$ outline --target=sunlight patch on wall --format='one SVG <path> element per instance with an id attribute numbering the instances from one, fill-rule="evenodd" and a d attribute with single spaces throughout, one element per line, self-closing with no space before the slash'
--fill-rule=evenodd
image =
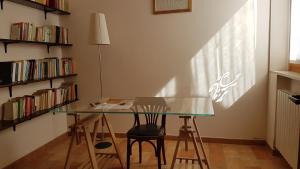
<path id="1" fill-rule="evenodd" d="M 172 78 L 164 87 L 164 88 L 161 89 L 159 93 L 157 93 L 155 97 L 174 97 L 176 94 L 176 78 Z"/>
<path id="2" fill-rule="evenodd" d="M 255 57 L 256 17 L 256 0 L 250 0 L 225 24 L 191 60 L 191 66 L 193 78 L 191 94 L 193 96 L 210 96 L 215 99 L 215 101 L 221 102 L 224 107 L 229 107 L 247 92 L 255 83 Z"/>
<path id="3" fill-rule="evenodd" d="M 257 0 L 248 0 L 238 11 L 192 58 L 190 62 L 191 72 L 190 89 L 184 88 L 185 91 L 189 91 L 191 92 L 186 94 L 192 97 L 200 97 L 211 96 L 216 102 L 220 102 L 225 108 L 229 107 L 245 94 L 255 83 L 255 52 L 256 44 Z M 173 97 L 178 95 L 176 79 L 180 77 L 179 75 L 175 75 L 156 95 L 158 97 Z"/>
<path id="4" fill-rule="evenodd" d="M 213 100 L 217 102 L 222 102 L 224 97 L 225 96 L 226 96 L 230 88 L 231 88 L 235 87 L 240 76 L 240 74 L 236 75 L 235 79 L 231 81 L 230 78 L 230 74 L 231 73 L 227 72 L 218 79 L 217 80 L 214 84 L 210 87 L 209 92 L 210 93 Z"/>

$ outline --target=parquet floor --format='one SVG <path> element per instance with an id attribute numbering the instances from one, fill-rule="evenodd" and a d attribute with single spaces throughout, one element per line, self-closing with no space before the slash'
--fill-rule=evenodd
<path id="1" fill-rule="evenodd" d="M 266 146 L 240 145 L 229 144 L 209 143 L 205 143 L 205 147 L 209 157 L 212 169 L 290 169 L 283 159 L 272 155 L 271 151 Z M 69 142 L 69 137 L 64 136 L 40 148 L 29 155 L 19 160 L 5 169 L 62 169 L 64 164 L 66 154 Z M 131 159 L 131 168 L 136 169 L 157 169 L 157 163 L 152 146 L 148 143 L 144 143 L 143 148 L 143 164 L 138 163 L 138 150 L 137 146 L 134 146 L 133 151 L 133 155 Z M 80 144 L 72 152 L 72 163 L 71 168 L 73 169 L 78 168 L 82 162 L 88 158 L 87 150 L 84 143 Z M 166 141 L 166 147 L 167 165 L 163 165 L 162 168 L 166 169 L 170 167 L 176 141 Z M 102 167 L 110 169 L 116 169 L 120 168 L 119 161 L 116 159 L 109 158 L 100 160 L 100 165 L 105 165 Z M 190 162 L 187 164 L 184 162 L 180 163 L 179 160 L 176 165 L 176 169 L 196 169 L 200 168 L 199 166 Z M 126 155 L 126 139 L 119 139 L 119 144 L 125 162 Z"/>

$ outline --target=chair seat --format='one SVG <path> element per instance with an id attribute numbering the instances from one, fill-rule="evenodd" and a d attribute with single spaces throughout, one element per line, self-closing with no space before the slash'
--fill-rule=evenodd
<path id="1" fill-rule="evenodd" d="M 164 130 L 164 129 L 159 126 L 155 125 L 151 125 L 147 124 L 149 125 L 142 125 L 131 128 L 127 133 L 127 136 L 140 137 L 159 137 L 164 136 L 165 131 Z"/>

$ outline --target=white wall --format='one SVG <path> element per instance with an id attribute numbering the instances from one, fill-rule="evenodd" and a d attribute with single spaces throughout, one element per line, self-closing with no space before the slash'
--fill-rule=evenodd
<path id="1" fill-rule="evenodd" d="M 50 113 L 19 125 L 17 125 L 17 129 L 15 133 L 11 128 L 0 132 L 0 168 L 2 168 L 36 149 L 60 135 L 66 132 L 67 128 L 65 115 L 53 115 Z M 4 3 L 4 10 L 0 10 L 0 38 L 9 38 L 10 28 L 11 23 L 23 21 L 27 21 L 39 25 L 54 24 L 59 25 L 60 23 L 58 16 L 50 14 L 49 13 L 48 18 L 45 22 L 43 11 L 37 10 L 6 1 Z M 22 60 L 27 59 L 38 59 L 53 56 L 61 57 L 62 53 L 60 48 L 51 48 L 51 53 L 48 55 L 46 46 L 22 44 L 13 44 L 8 46 L 8 52 L 6 55 L 2 44 L 0 44 L 0 61 Z M 25 86 L 19 86 L 13 87 L 13 97 L 21 96 L 31 94 L 37 90 L 50 87 L 49 82 L 42 82 L 40 83 L 29 84 Z M 0 90 L 0 103 L 1 105 L 9 99 L 9 95 L 7 87 Z M 62 80 L 54 80 L 54 87 L 58 87 Z"/>
<path id="2" fill-rule="evenodd" d="M 97 47 L 88 45 L 89 18 L 92 12 L 102 12 L 106 14 L 108 27 L 112 45 L 101 47 L 103 56 L 104 68 L 104 95 L 117 97 L 132 96 L 154 96 L 159 95 L 193 97 L 208 95 L 208 89 L 217 79 L 219 75 L 230 72 L 231 81 L 239 74 L 241 75 L 236 86 L 230 89 L 223 102 L 214 105 L 216 116 L 212 118 L 199 118 L 202 136 L 247 139 L 265 139 L 266 127 L 267 97 L 268 59 L 268 26 L 269 3 L 267 0 L 254 1 L 250 0 L 193 0 L 193 12 L 174 14 L 152 15 L 152 1 L 132 0 L 128 1 L 108 0 L 91 0 L 84 3 L 78 0 L 73 0 L 70 6 L 72 17 L 64 18 L 63 22 L 71 28 L 71 40 L 75 45 L 70 52 L 77 60 L 79 92 L 81 101 L 92 101 L 97 98 L 98 85 L 97 76 L 98 67 L 97 60 Z M 112 122 L 117 132 L 125 132 L 132 124 L 131 117 L 125 116 L 112 116 Z M 168 134 L 176 135 L 179 121 L 177 117 L 168 117 Z"/>
<path id="3" fill-rule="evenodd" d="M 290 0 L 283 1 L 281 0 L 272 0 L 271 7 L 271 21 L 270 48 L 269 69 L 270 71 L 279 70 L 288 70 L 289 43 L 289 29 L 290 7 Z M 269 83 L 268 104 L 267 127 L 267 141 L 269 145 L 273 148 L 274 139 L 275 123 L 276 101 L 277 79 L 277 75 L 273 73 L 270 73 L 269 78 Z"/>
<path id="4" fill-rule="evenodd" d="M 286 1 L 278 0 L 272 0 L 272 4 L 271 23 L 270 47 L 270 70 L 287 70 L 288 66 L 289 46 L 289 38 L 290 8 L 290 0 L 284 0 Z"/>

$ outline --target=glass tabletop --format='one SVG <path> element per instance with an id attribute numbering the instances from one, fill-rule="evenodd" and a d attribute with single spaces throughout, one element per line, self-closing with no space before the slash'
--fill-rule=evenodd
<path id="1" fill-rule="evenodd" d="M 107 98 L 97 103 L 87 103 L 80 101 L 66 105 L 66 106 L 55 108 L 52 112 L 60 113 L 77 114 L 99 114 L 103 113 L 110 114 L 130 114 L 134 113 L 131 109 L 134 103 L 135 98 Z M 190 116 L 213 116 L 214 112 L 211 99 L 208 97 L 186 98 L 163 97 L 165 101 L 168 109 L 164 112 L 156 112 L 151 111 L 151 113 L 155 113 L 171 115 Z M 140 111 L 142 112 L 138 112 L 142 114 L 144 113 L 149 113 Z"/>

